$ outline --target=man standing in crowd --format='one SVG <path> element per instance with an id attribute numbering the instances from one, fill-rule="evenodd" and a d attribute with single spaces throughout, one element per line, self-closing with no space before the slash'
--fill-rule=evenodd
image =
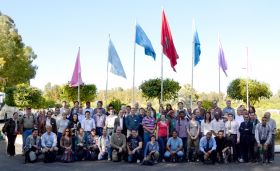
<path id="1" fill-rule="evenodd" d="M 95 114 L 93 118 L 94 118 L 96 127 L 96 132 L 98 136 L 101 136 L 103 131 L 102 131 L 105 126 L 106 116 L 106 115 L 102 113 L 100 109 L 97 109 L 97 113 Z"/>
<path id="2" fill-rule="evenodd" d="M 182 161 L 184 155 L 183 150 L 183 146 L 182 139 L 177 136 L 177 132 L 175 130 L 173 131 L 172 132 L 172 137 L 169 138 L 167 142 L 166 149 L 166 153 L 165 151 L 164 157 L 168 160 L 174 162 L 178 161 Z"/>
<path id="3" fill-rule="evenodd" d="M 227 100 L 226 102 L 226 106 L 223 110 L 223 114 L 229 113 L 227 114 L 231 113 L 233 116 L 234 117 L 235 116 L 235 112 L 234 108 L 231 107 L 231 100 Z"/>
<path id="4" fill-rule="evenodd" d="M 193 114 L 194 112 L 195 114 L 198 109 L 201 118 L 205 118 L 204 117 L 206 113 L 206 111 L 202 106 L 202 101 L 197 101 L 197 108 L 193 110 Z"/>
<path id="5" fill-rule="evenodd" d="M 132 130 L 130 135 L 127 140 L 128 159 L 128 162 L 134 162 L 141 163 L 139 162 L 143 160 L 143 152 L 142 150 L 143 142 L 141 137 L 137 135 L 137 130 Z"/>
<path id="6" fill-rule="evenodd" d="M 265 115 L 263 115 L 267 118 L 267 122 L 271 129 L 271 133 L 272 135 L 271 140 L 271 144 L 268 149 L 269 155 L 271 156 L 271 160 L 274 161 L 275 145 L 275 140 L 276 128 L 276 124 L 275 120 L 271 118 L 271 116 L 270 112 L 265 112 Z"/>
<path id="7" fill-rule="evenodd" d="M 114 131 L 114 128 L 115 120 L 117 117 L 114 112 L 114 109 L 112 108 L 108 111 L 109 113 L 110 114 L 106 117 L 105 126 L 106 130 L 107 128 L 107 135 L 111 136 Z"/>
<path id="8" fill-rule="evenodd" d="M 235 122 L 236 120 L 239 124 L 240 125 L 243 121 L 244 123 L 243 110 L 244 109 L 243 105 L 240 105 L 237 109 L 237 114 L 235 116 Z"/>
<path id="9" fill-rule="evenodd" d="M 176 131 L 178 132 L 178 136 L 182 139 L 184 152 L 185 153 L 185 157 L 189 156 L 187 154 L 188 143 L 187 136 L 188 122 L 186 118 L 185 120 L 185 113 L 184 111 L 180 111 L 178 117 L 179 115 L 179 117 L 176 124 Z"/>
<path id="10" fill-rule="evenodd" d="M 187 116 L 187 111 L 184 107 L 184 106 L 183 102 L 178 102 L 177 107 L 178 105 L 178 109 L 176 111 L 175 115 L 178 116 L 180 115 L 178 114 L 182 111 L 183 111 L 185 116 Z"/>
<path id="11" fill-rule="evenodd" d="M 205 135 L 207 136 L 202 137 L 199 144 L 200 150 L 200 155 L 199 153 L 200 159 L 204 164 L 205 160 L 206 160 L 210 159 L 213 165 L 214 163 L 215 165 L 217 153 L 216 152 L 216 142 L 214 138 L 213 139 L 212 134 L 213 133 L 209 132 Z"/>
<path id="12" fill-rule="evenodd" d="M 217 136 L 218 132 L 218 131 L 223 130 L 225 130 L 225 124 L 223 120 L 223 118 L 222 120 L 219 113 L 215 113 L 214 111 L 214 118 L 211 122 L 211 126 L 213 135 L 216 136 Z"/>
<path id="13" fill-rule="evenodd" d="M 51 111 L 48 111 L 47 113 L 47 117 L 45 121 L 45 124 L 43 125 L 47 126 L 51 126 L 52 128 L 52 133 L 53 131 L 56 135 L 57 134 L 57 130 L 56 119 L 52 118 L 52 114 L 53 115 Z"/>
<path id="14" fill-rule="evenodd" d="M 52 127 L 50 126 L 46 126 L 46 128 L 47 132 L 42 135 L 41 140 L 42 151 L 44 154 L 44 162 L 48 163 L 50 162 L 54 162 L 56 158 L 56 152 L 58 151 L 57 144 L 57 138 L 56 134 L 51 131 Z"/>
<path id="15" fill-rule="evenodd" d="M 271 154 L 268 150 L 270 145 L 271 145 L 272 135 L 272 130 L 270 126 L 267 122 L 267 120 L 268 120 L 266 116 L 264 116 L 261 123 L 257 124 L 255 131 L 255 138 L 258 145 L 258 149 L 259 153 L 258 152 L 259 158 L 259 160 L 260 162 L 262 157 L 263 163 L 268 162 L 266 163 L 271 163 Z M 264 156 L 261 156 L 262 155 Z"/>
<path id="16" fill-rule="evenodd" d="M 152 103 L 148 101 L 147 104 L 146 110 L 150 111 L 151 113 L 151 117 L 154 117 L 155 119 L 156 115 L 156 110 L 152 107 Z"/>
<path id="17" fill-rule="evenodd" d="M 97 106 L 94 110 L 94 114 L 98 113 L 97 112 L 97 109 L 100 109 L 101 111 L 101 113 L 106 114 L 106 110 L 101 106 L 103 106 L 103 102 L 102 101 L 98 101 L 97 104 Z"/>
<path id="18" fill-rule="evenodd" d="M 90 118 L 90 112 L 88 111 L 86 111 L 86 117 L 84 121 L 82 122 L 81 127 L 81 129 L 82 127 L 85 133 L 86 138 L 87 138 L 89 139 L 91 132 L 92 129 L 96 129 L 96 127 L 94 119 Z"/>
<path id="19" fill-rule="evenodd" d="M 139 116 L 137 116 L 135 112 L 135 108 L 133 108 L 135 107 L 131 108 L 131 112 L 129 116 L 127 116 L 125 120 L 126 122 L 127 133 L 127 137 L 129 137 L 131 133 L 131 130 L 138 130 L 138 129 L 140 122 Z"/>
<path id="20" fill-rule="evenodd" d="M 255 162 L 257 158 L 257 143 L 255 137 L 255 130 L 256 126 L 259 122 L 259 120 L 257 118 L 255 113 L 253 112 L 251 112 L 250 114 L 249 112 L 250 122 L 252 122 L 253 125 L 252 134 L 250 141 L 251 147 L 250 145 L 249 153 L 249 157 L 252 162 Z"/>
<path id="21" fill-rule="evenodd" d="M 60 113 L 62 116 L 62 113 L 65 113 L 68 108 L 67 103 L 68 102 L 64 101 L 62 103 L 62 107 L 60 109 Z"/>
<path id="22" fill-rule="evenodd" d="M 244 122 L 242 122 L 239 128 L 240 136 L 240 141 L 241 153 L 241 157 L 239 161 L 240 162 L 242 163 L 245 162 L 247 163 L 249 159 L 248 156 L 249 149 L 251 145 L 250 143 L 250 139 L 252 135 L 253 126 L 252 122 L 249 122 L 249 117 L 248 113 L 246 109 L 245 108 L 243 112 Z"/>
<path id="23" fill-rule="evenodd" d="M 127 131 L 125 123 L 125 118 L 124 116 L 125 112 L 122 108 L 119 112 L 119 114 L 117 118 L 115 119 L 114 124 L 114 132 L 116 132 L 117 127 L 121 127 L 122 131 L 120 132 L 125 135 L 126 135 Z"/>
<path id="24" fill-rule="evenodd" d="M 112 156 L 112 161 L 116 162 L 121 160 L 122 158 L 123 160 L 124 155 L 126 152 L 126 139 L 125 135 L 121 133 L 121 128 L 119 127 L 117 127 L 116 133 L 113 133 L 111 139 Z"/>
<path id="25" fill-rule="evenodd" d="M 27 109 L 26 107 L 26 112 L 22 118 L 19 123 L 20 123 L 20 127 L 22 131 L 22 137 L 23 141 L 22 150 L 23 151 L 27 137 L 32 134 L 32 130 L 36 127 L 36 120 L 35 116 L 31 113 L 31 109 L 29 106 Z"/>
<path id="26" fill-rule="evenodd" d="M 89 111 L 90 113 L 90 117 L 93 118 L 94 118 L 94 113 L 95 115 L 93 108 L 92 110 L 91 105 L 89 101 L 87 101 L 86 103 L 86 107 L 83 109 L 83 113 L 85 116 L 86 111 Z M 102 111 L 98 108 L 96 109 L 99 109 L 100 113 Z M 98 110 L 97 111 L 98 113 Z"/>
<path id="27" fill-rule="evenodd" d="M 155 118 L 151 117 L 151 115 L 150 111 L 146 111 L 146 115 L 143 119 L 142 121 L 142 125 L 144 130 L 144 143 L 143 147 L 145 148 L 147 143 L 150 141 L 150 138 L 153 133 L 154 133 L 155 127 Z"/>
<path id="28" fill-rule="evenodd" d="M 214 114 L 215 117 L 215 114 L 218 114 L 219 118 L 221 119 L 223 115 L 223 113 L 220 107 L 218 107 L 217 102 L 218 104 L 217 100 L 213 100 L 212 105 L 212 107 Z"/>

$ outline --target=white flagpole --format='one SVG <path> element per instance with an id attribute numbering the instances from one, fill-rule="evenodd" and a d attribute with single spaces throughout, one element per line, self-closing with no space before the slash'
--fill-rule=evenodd
<path id="1" fill-rule="evenodd" d="M 191 74 L 192 72 L 191 85 L 191 89 L 190 102 L 190 106 L 192 110 L 192 103 L 193 99 L 192 101 L 193 91 L 193 86 L 194 72 L 193 74 L 194 66 L 194 52 L 195 54 L 194 49 L 194 38 L 193 36 L 192 51 L 192 70 Z M 193 35 L 194 37 L 195 27 L 195 22 L 193 18 Z"/>
<path id="2" fill-rule="evenodd" d="M 80 105 L 80 83 L 81 71 L 81 67 L 80 70 L 78 73 L 78 101 Z M 79 48 L 79 59 L 80 57 L 80 46 Z"/>
<path id="3" fill-rule="evenodd" d="M 132 99 L 132 105 L 136 104 L 135 103 L 135 67 L 136 53 L 136 28 L 137 20 L 135 20 L 135 33 L 134 46 L 134 50 L 133 65 L 133 83 L 132 90 L 133 94 Z"/>
<path id="4" fill-rule="evenodd" d="M 108 48 L 108 52 L 107 65 L 107 70 L 106 83 L 105 99 L 105 106 L 107 106 L 107 102 L 108 92 L 108 76 L 109 62 L 109 50 Z M 110 40 L 110 33 L 109 35 L 109 42 Z"/>
<path id="5" fill-rule="evenodd" d="M 161 96 L 160 103 L 163 104 L 163 51 L 162 49 L 161 58 Z"/>
<path id="6" fill-rule="evenodd" d="M 219 75 L 219 99 L 220 97 L 221 92 L 221 88 L 220 81 L 221 81 L 220 78 L 220 59 L 218 55 L 218 65 L 219 73 L 218 71 Z M 220 50 L 220 36 L 218 32 L 218 51 L 221 51 Z M 219 56 L 219 52 L 218 53 Z"/>
<path id="7" fill-rule="evenodd" d="M 248 47 L 246 47 L 246 51 L 247 61 L 247 69 L 246 67 L 247 71 L 247 75 L 246 84 L 246 88 L 247 102 L 247 108 L 249 111 L 249 94 L 248 83 L 249 79 L 248 81 L 249 77 L 249 70 L 248 61 L 249 63 L 248 58 Z"/>

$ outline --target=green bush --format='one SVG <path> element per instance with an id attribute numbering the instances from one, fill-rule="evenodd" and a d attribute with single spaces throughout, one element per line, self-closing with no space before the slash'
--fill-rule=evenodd
<path id="1" fill-rule="evenodd" d="M 116 114 L 118 114 L 122 106 L 123 105 L 124 105 L 121 101 L 121 100 L 114 98 L 113 99 L 109 104 L 109 105 L 113 106 L 114 109 Z"/>

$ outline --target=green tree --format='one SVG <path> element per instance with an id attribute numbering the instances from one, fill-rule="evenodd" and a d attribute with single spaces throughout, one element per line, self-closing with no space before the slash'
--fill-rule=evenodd
<path id="1" fill-rule="evenodd" d="M 161 79 L 157 78 L 155 79 L 151 79 L 143 82 L 139 87 L 143 94 L 143 96 L 149 99 L 157 98 L 160 104 L 161 92 Z M 167 100 L 176 99 L 178 96 L 178 91 L 179 91 L 181 87 L 180 87 L 179 83 L 171 79 L 167 79 L 163 80 L 163 101 Z"/>
<path id="2" fill-rule="evenodd" d="M 84 85 L 80 87 L 80 98 L 81 102 L 92 101 L 96 98 L 97 93 L 97 89 L 95 85 L 94 84 L 90 84 L 88 85 Z M 60 92 L 60 99 L 72 102 L 77 100 L 78 96 L 78 87 L 69 87 L 69 85 L 67 84 L 62 86 L 61 85 Z"/>
<path id="3" fill-rule="evenodd" d="M 27 107 L 31 107 L 37 109 L 41 107 L 44 100 L 42 96 L 42 91 L 37 88 L 29 86 L 28 84 L 20 84 L 16 86 L 16 90 L 15 90 L 13 95 L 14 99 L 14 101 L 17 107 L 21 107 L 22 108 Z"/>
<path id="4" fill-rule="evenodd" d="M 121 101 L 121 100 L 114 98 L 113 99 L 109 104 L 110 105 L 112 105 L 117 115 L 120 110 L 122 106 L 123 105 L 124 105 Z"/>
<path id="5" fill-rule="evenodd" d="M 255 80 L 249 80 L 248 82 L 249 98 L 250 104 L 254 105 L 255 103 L 260 101 L 262 99 L 268 99 L 272 96 L 272 92 L 271 92 L 269 87 L 266 83 L 262 83 Z M 241 101 L 245 102 L 247 101 L 246 88 L 246 80 L 242 79 L 234 79 L 229 85 L 227 89 L 227 93 L 230 98 L 238 100 L 243 100 Z"/>
<path id="6" fill-rule="evenodd" d="M 14 95 L 16 88 L 14 87 L 6 87 L 4 93 L 5 91 L 5 103 L 9 106 L 16 106 L 14 99 Z"/>
<path id="7" fill-rule="evenodd" d="M 1 87 L 8 86 L 15 86 L 21 83 L 29 83 L 30 79 L 34 78 L 36 74 L 37 66 L 32 64 L 35 59 L 36 59 L 36 55 L 33 51 L 31 47 L 27 46 L 23 43 L 22 39 L 17 30 L 14 22 L 9 16 L 3 15 L 0 11 L 0 54 L 1 62 L 0 73 L 1 77 L 6 79 L 6 85 L 0 84 Z"/>
<path id="8" fill-rule="evenodd" d="M 183 101 L 187 106 L 190 106 L 190 100 L 191 94 L 193 94 L 192 99 L 193 102 L 196 102 L 198 100 L 199 96 L 196 90 L 191 88 L 191 85 L 190 84 L 186 84 L 182 86 L 178 94 L 179 101 Z"/>
<path id="9" fill-rule="evenodd" d="M 49 83 L 46 84 L 44 89 L 43 94 L 44 98 L 48 101 L 53 101 L 57 103 L 61 102 L 60 101 L 60 86 L 58 85 L 51 85 L 50 81 Z"/>

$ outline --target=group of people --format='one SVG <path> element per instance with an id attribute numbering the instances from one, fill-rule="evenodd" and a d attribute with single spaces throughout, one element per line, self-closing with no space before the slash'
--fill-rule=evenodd
<path id="1" fill-rule="evenodd" d="M 3 133 L 7 135 L 8 141 L 7 152 L 9 156 L 15 156 L 15 140 L 18 133 L 21 133 L 23 138 L 23 145 L 22 147 L 26 162 L 33 162 L 37 160 L 38 155 L 43 153 L 45 162 L 54 162 L 59 155 L 61 161 L 68 162 L 87 160 L 106 160 L 119 161 L 124 160 L 131 162 L 155 163 L 168 161 L 173 162 L 199 162 L 219 163 L 236 162 L 264 162 L 271 163 L 274 159 L 274 147 L 276 128 L 276 123 L 271 117 L 270 113 L 266 112 L 262 118 L 257 118 L 254 107 L 250 106 L 248 110 L 242 106 L 238 107 L 237 112 L 231 106 L 231 100 L 226 101 L 227 106 L 223 110 L 217 105 L 217 101 L 214 100 L 210 109 L 206 111 L 202 106 L 202 101 L 197 101 L 197 108 L 193 110 L 190 108 L 185 109 L 183 103 L 179 101 L 177 110 L 173 110 L 171 105 L 167 104 L 165 109 L 162 105 L 157 113 L 149 101 L 145 108 L 141 108 L 137 102 L 134 106 L 122 106 L 117 115 L 113 106 L 108 106 L 106 111 L 102 106 L 102 101 L 98 101 L 95 109 L 91 108 L 90 102 L 86 102 L 86 107 L 82 108 L 78 101 L 74 102 L 74 107 L 70 109 L 64 100 L 61 108 L 56 107 L 54 111 L 40 111 L 36 114 L 31 114 L 31 108 L 27 108 L 22 118 L 18 118 L 18 113 L 15 112 L 12 118 L 7 121 L 3 128 Z"/>

